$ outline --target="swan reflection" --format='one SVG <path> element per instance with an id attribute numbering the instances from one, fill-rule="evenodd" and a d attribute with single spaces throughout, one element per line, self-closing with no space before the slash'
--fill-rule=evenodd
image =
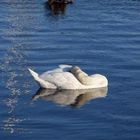
<path id="1" fill-rule="evenodd" d="M 38 100 L 40 98 L 45 100 L 50 101 L 57 104 L 61 106 L 65 106 L 69 105 L 75 107 L 80 107 L 82 106 L 87 102 L 94 99 L 99 98 L 106 97 L 107 95 L 108 88 L 106 87 L 104 88 L 91 89 L 85 90 L 60 90 L 44 89 L 39 89 L 35 95 L 34 95 L 32 99 L 34 100 Z"/>

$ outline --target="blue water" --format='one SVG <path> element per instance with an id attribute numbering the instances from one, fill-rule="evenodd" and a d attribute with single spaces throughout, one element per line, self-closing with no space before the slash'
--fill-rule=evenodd
<path id="1" fill-rule="evenodd" d="M 84 0 L 76 0 L 74 4 L 68 5 L 64 15 L 52 15 L 50 11 L 45 6 L 45 0 L 0 0 L 0 80 L 0 139 L 11 140 L 47 140 L 94 140 L 140 140 L 140 106 L 139 102 L 140 96 L 140 0 L 96 0 L 92 1 Z M 97 98 L 89 93 L 88 97 L 82 96 L 78 97 L 74 94 L 70 98 L 74 98 L 75 104 L 66 100 L 62 103 L 63 99 L 69 99 L 69 95 L 67 92 L 56 94 L 57 96 L 42 97 L 32 100 L 37 94 L 39 87 L 33 79 L 27 70 L 28 67 L 32 68 L 41 73 L 47 70 L 54 68 L 60 64 L 67 64 L 78 65 L 89 74 L 98 73 L 105 75 L 109 81 L 108 91 L 101 95 L 97 94 Z M 62 100 L 55 102 L 60 98 Z"/>

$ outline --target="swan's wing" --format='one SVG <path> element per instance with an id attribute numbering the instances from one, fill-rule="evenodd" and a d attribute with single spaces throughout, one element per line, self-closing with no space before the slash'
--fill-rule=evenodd
<path id="1" fill-rule="evenodd" d="M 61 64 L 60 66 L 59 64 L 59 68 L 64 72 L 67 72 L 71 70 L 72 66 L 70 65 Z"/>
<path id="2" fill-rule="evenodd" d="M 45 80 L 46 80 L 46 78 L 48 75 L 49 74 L 62 72 L 64 71 L 60 68 L 55 68 L 57 69 L 50 70 L 45 72 L 38 76 L 41 78 Z"/>
<path id="3" fill-rule="evenodd" d="M 80 86 L 78 85 L 81 85 L 79 81 L 76 79 L 74 75 L 69 72 L 57 72 L 55 73 L 51 73 L 47 75 L 46 76 L 44 80 L 46 80 L 51 83 L 52 83 L 58 87 L 58 88 L 65 89 L 76 89 Z"/>
<path id="4" fill-rule="evenodd" d="M 62 72 L 62 69 L 58 68 L 44 72 L 45 73 L 47 74 L 52 73 L 58 72 Z"/>
<path id="5" fill-rule="evenodd" d="M 47 79 L 45 78 L 48 74 L 55 73 L 64 72 L 71 71 L 69 70 L 73 67 L 70 65 L 65 65 L 61 64 L 60 66 L 59 64 L 59 67 L 55 69 L 47 71 L 41 74 L 40 77 L 44 79 L 44 78 Z"/>

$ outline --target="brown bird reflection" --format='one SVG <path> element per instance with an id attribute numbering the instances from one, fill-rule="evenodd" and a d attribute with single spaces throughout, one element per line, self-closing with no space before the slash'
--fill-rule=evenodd
<path id="1" fill-rule="evenodd" d="M 40 98 L 45 100 L 50 101 L 57 104 L 61 106 L 67 106 L 69 105 L 73 107 L 80 107 L 82 106 L 89 101 L 94 99 L 99 98 L 106 97 L 108 89 L 107 88 L 107 87 L 103 88 L 92 89 L 84 90 L 55 90 L 43 89 L 39 89 L 35 95 L 33 96 L 33 100 L 36 100 Z"/>
<path id="2" fill-rule="evenodd" d="M 57 14 L 61 13 L 64 14 L 66 9 L 67 4 L 70 4 L 74 2 L 74 0 L 48 0 L 47 4 L 48 4 L 49 7 L 53 13 L 53 14 Z"/>

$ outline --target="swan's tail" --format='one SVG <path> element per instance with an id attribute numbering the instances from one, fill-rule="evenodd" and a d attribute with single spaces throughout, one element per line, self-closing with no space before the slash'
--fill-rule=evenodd
<path id="1" fill-rule="evenodd" d="M 39 77 L 38 74 L 29 68 L 28 69 L 29 71 L 35 80 L 38 80 Z"/>
<path id="2" fill-rule="evenodd" d="M 42 88 L 55 89 L 57 88 L 55 85 L 49 82 L 44 80 L 39 77 L 38 73 L 37 73 L 29 68 L 28 69 L 29 71 L 33 77 Z"/>

